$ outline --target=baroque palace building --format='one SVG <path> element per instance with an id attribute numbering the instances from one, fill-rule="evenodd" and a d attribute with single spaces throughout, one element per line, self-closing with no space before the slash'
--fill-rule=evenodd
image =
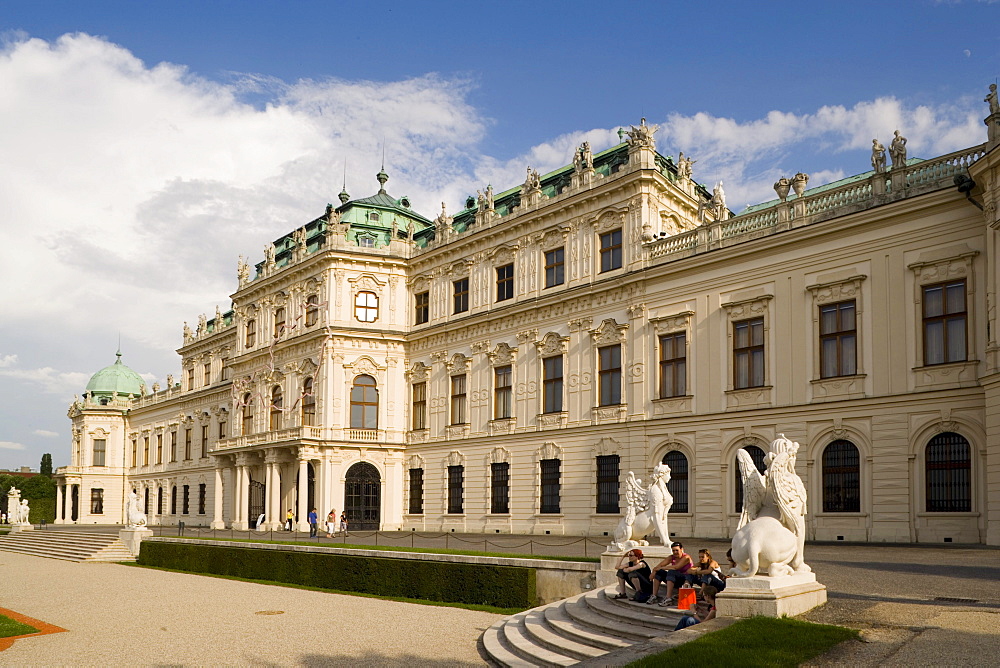
<path id="1" fill-rule="evenodd" d="M 691 162 L 658 154 L 650 125 L 633 126 L 622 143 L 594 155 L 585 143 L 568 166 L 543 176 L 529 169 L 525 183 L 495 195 L 490 186 L 452 216 L 443 209 L 432 221 L 386 192 L 384 171 L 376 195 L 356 200 L 341 192 L 339 205 L 268 246 L 255 267 L 241 257 L 232 308 L 184 328 L 180 376 L 148 388 L 120 360 L 97 373 L 68 411 L 73 427 L 71 465 L 58 470 L 57 523 L 122 523 L 123 499 L 135 488 L 152 524 L 278 528 L 291 508 L 301 529 L 309 509 L 346 511 L 352 528 L 609 536 L 620 518 L 629 470 L 643 477 L 660 461 L 672 467 L 670 530 L 680 536 L 727 537 L 734 532 L 742 502 L 735 452 L 745 447 L 761 467 L 766 445 L 780 433 L 803 444 L 796 463 L 810 494 L 809 537 L 819 540 L 1000 543 L 1000 357 L 996 303 L 1000 269 L 1000 112 L 992 100 L 987 143 L 933 159 L 908 159 L 893 145 L 891 167 L 875 145 L 872 171 L 809 190 L 803 173 L 775 184 L 779 198 L 731 215 L 720 186 L 712 193 L 691 179 Z"/>

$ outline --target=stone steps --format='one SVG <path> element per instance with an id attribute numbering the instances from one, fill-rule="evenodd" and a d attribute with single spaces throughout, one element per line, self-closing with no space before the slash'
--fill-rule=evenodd
<path id="1" fill-rule="evenodd" d="M 125 547 L 116 534 L 103 534 L 63 531 L 38 530 L 13 532 L 0 538 L 0 551 L 6 551 L 78 562 L 134 562 L 135 558 Z"/>
<path id="2" fill-rule="evenodd" d="M 500 666 L 520 667 L 535 666 L 570 666 L 582 661 L 597 659 L 610 651 L 627 647 L 671 632 L 682 614 L 679 610 L 612 599 L 616 592 L 614 585 L 522 612 L 494 623 L 481 637 L 482 647 L 492 662 Z"/>

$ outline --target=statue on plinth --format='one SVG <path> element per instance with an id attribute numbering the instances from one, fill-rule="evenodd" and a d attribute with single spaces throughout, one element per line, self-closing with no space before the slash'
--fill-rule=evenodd
<path id="1" fill-rule="evenodd" d="M 991 116 L 1000 113 L 1000 102 L 998 102 L 997 84 L 994 83 L 989 85 L 989 93 L 984 101 L 988 103 Z"/>
<path id="2" fill-rule="evenodd" d="M 30 516 L 30 509 L 28 499 L 22 499 L 18 508 L 18 519 L 17 524 L 23 526 L 30 525 L 29 514 Z"/>
<path id="3" fill-rule="evenodd" d="M 678 174 L 680 179 L 685 180 L 691 180 L 693 175 L 692 164 L 696 162 L 687 157 L 680 151 L 678 161 Z"/>
<path id="4" fill-rule="evenodd" d="M 126 514 L 127 526 L 130 528 L 136 528 L 145 527 L 147 522 L 146 515 L 143 511 L 140 505 L 139 498 L 134 488 L 129 495 L 126 504 Z"/>
<path id="5" fill-rule="evenodd" d="M 769 454 L 765 457 L 766 471 L 763 475 L 758 472 L 749 453 L 742 449 L 737 453 L 743 486 L 743 510 L 732 543 L 732 556 L 738 567 L 730 574 L 737 577 L 747 577 L 765 573 L 771 577 L 810 572 L 811 568 L 804 561 L 805 520 L 807 501 L 805 486 L 795 470 L 796 456 L 800 446 L 779 434 L 777 439 L 771 443 Z"/>
<path id="6" fill-rule="evenodd" d="M 890 145 L 889 151 L 892 162 L 892 169 L 903 168 L 906 166 L 906 162 L 907 152 L 906 147 L 907 139 L 901 135 L 900 130 L 894 131 L 894 137 Z"/>
<path id="7" fill-rule="evenodd" d="M 660 126 L 656 125 L 647 125 L 645 118 L 642 118 L 639 126 L 630 125 L 630 130 L 624 131 L 628 138 L 628 144 L 632 147 L 644 147 L 655 148 L 655 142 L 653 136 Z"/>
<path id="8" fill-rule="evenodd" d="M 614 532 L 614 541 L 608 548 L 612 551 L 627 550 L 637 546 L 649 545 L 644 537 L 655 530 L 664 545 L 670 545 L 670 536 L 668 526 L 668 514 L 673 502 L 672 496 L 667 489 L 671 470 L 667 464 L 659 464 L 654 467 L 649 486 L 643 486 L 641 481 L 630 471 L 626 480 L 626 500 L 628 505 L 622 518 Z"/>
<path id="9" fill-rule="evenodd" d="M 877 139 L 873 139 L 871 162 L 873 168 L 876 173 L 884 173 L 886 166 L 886 159 L 885 148 Z"/>

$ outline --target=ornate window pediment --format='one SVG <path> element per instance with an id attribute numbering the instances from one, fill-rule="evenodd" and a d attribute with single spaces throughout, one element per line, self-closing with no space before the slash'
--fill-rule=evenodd
<path id="1" fill-rule="evenodd" d="M 562 459 L 562 448 L 553 442 L 544 442 L 537 450 L 538 459 L 543 460 Z"/>
<path id="2" fill-rule="evenodd" d="M 511 455 L 507 449 L 500 447 L 496 447 L 491 451 L 487 457 L 487 464 L 502 463 L 509 463 Z"/>
<path id="3" fill-rule="evenodd" d="M 569 336 L 564 337 L 554 332 L 548 332 L 541 340 L 534 342 L 539 355 L 544 357 L 557 355 L 566 353 L 568 349 Z"/>
<path id="4" fill-rule="evenodd" d="M 608 437 L 604 437 L 595 444 L 595 454 L 599 456 L 603 456 L 617 454 L 620 449 L 620 442 L 615 439 Z"/>
<path id="5" fill-rule="evenodd" d="M 862 283 L 868 276 L 860 274 L 839 279 L 827 280 L 807 287 L 813 297 L 814 304 L 821 305 L 859 298 Z"/>
<path id="6" fill-rule="evenodd" d="M 385 369 L 387 367 L 380 366 L 369 356 L 365 355 L 358 357 L 354 362 L 343 364 L 344 368 L 352 371 L 357 374 L 362 374 L 375 375 L 377 371 Z"/>
<path id="7" fill-rule="evenodd" d="M 456 353 L 452 358 L 445 363 L 450 374 L 461 374 L 466 373 L 470 370 L 472 359 L 461 353 Z"/>
<path id="8" fill-rule="evenodd" d="M 509 264 L 515 261 L 516 248 L 509 246 L 501 246 L 490 253 L 492 264 L 497 266 Z"/>
<path id="9" fill-rule="evenodd" d="M 517 352 L 517 348 L 512 348 L 507 344 L 502 342 L 497 345 L 494 351 L 489 352 L 488 355 L 493 366 L 510 364 L 514 361 Z"/>
<path id="10" fill-rule="evenodd" d="M 620 210 L 611 210 L 605 211 L 598 216 L 594 224 L 595 230 L 601 232 L 617 228 L 624 228 L 627 209 Z"/>
<path id="11" fill-rule="evenodd" d="M 455 451 L 450 452 L 446 460 L 446 466 L 465 466 L 465 455 L 459 451 L 455 450 Z"/>
<path id="12" fill-rule="evenodd" d="M 604 320 L 596 329 L 591 330 L 591 334 L 593 338 L 595 345 L 609 345 L 621 343 L 625 342 L 625 333 L 629 326 L 628 324 L 619 324 L 612 318 Z"/>
<path id="13" fill-rule="evenodd" d="M 407 380 L 412 383 L 426 382 L 428 379 L 432 368 L 419 361 L 413 364 L 409 371 L 406 372 Z"/>
<path id="14" fill-rule="evenodd" d="M 692 318 L 694 315 L 694 311 L 683 311 L 672 315 L 650 318 L 649 321 L 653 326 L 654 332 L 658 335 L 686 331 L 690 330 Z"/>

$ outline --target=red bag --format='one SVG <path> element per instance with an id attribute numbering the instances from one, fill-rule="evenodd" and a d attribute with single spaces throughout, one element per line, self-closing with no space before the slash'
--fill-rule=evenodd
<path id="1" fill-rule="evenodd" d="M 696 591 L 692 588 L 686 587 L 678 588 L 678 609 L 683 610 L 689 610 L 696 604 Z"/>

